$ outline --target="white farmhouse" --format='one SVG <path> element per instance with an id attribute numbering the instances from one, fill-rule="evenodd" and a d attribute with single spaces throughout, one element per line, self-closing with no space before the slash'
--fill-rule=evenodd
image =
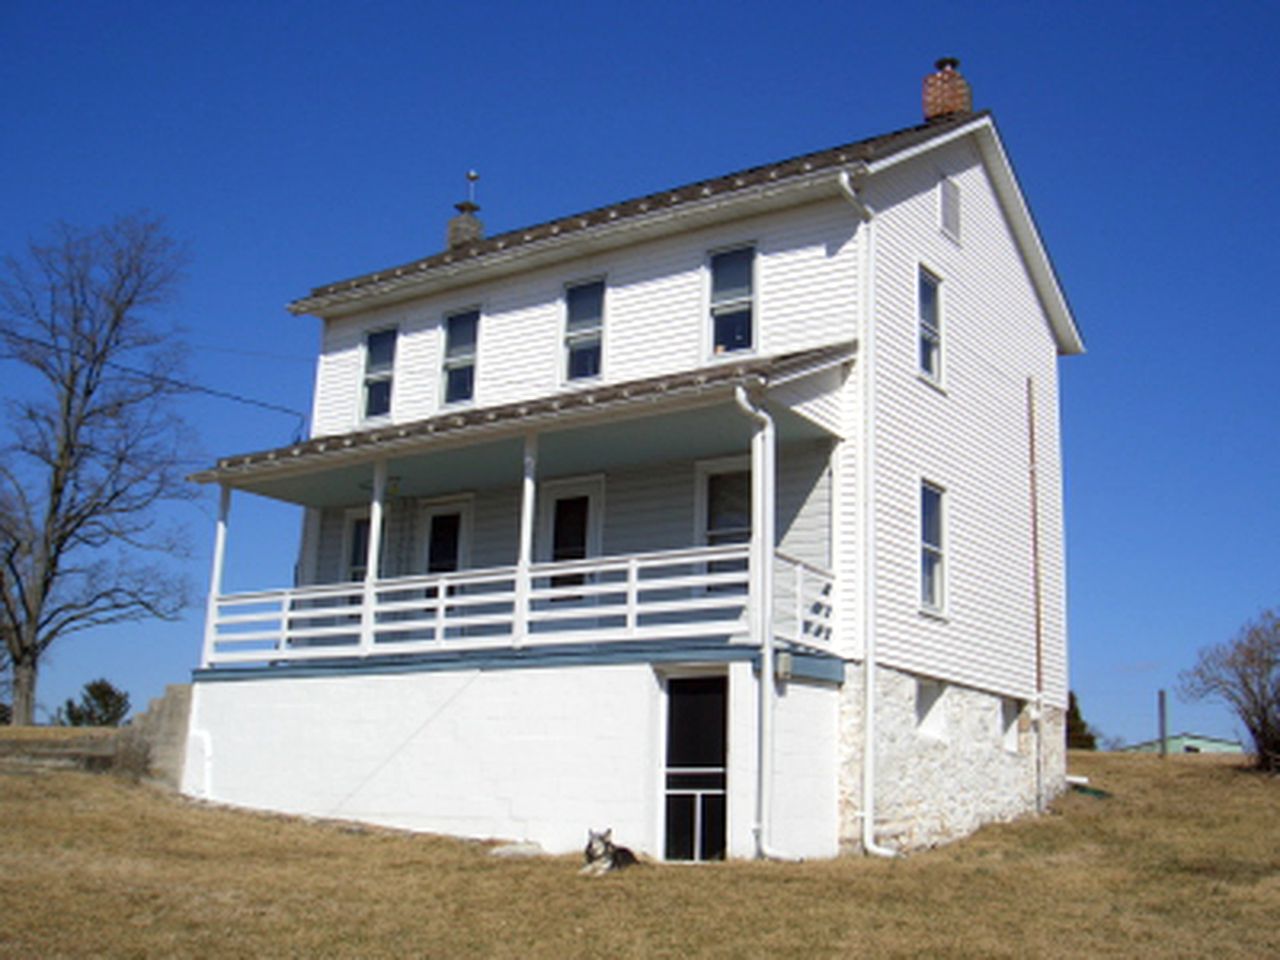
<path id="1" fill-rule="evenodd" d="M 227 457 L 195 479 L 221 486 L 221 506 L 202 665 L 196 670 L 183 791 L 229 803 L 466 836 L 530 840 L 556 852 L 578 849 L 593 826 L 656 858 L 810 857 L 916 848 L 1039 808 L 1063 786 L 1067 671 L 1057 358 L 1084 347 L 990 115 L 971 110 L 967 85 L 950 60 L 926 79 L 924 124 L 487 238 L 469 202 L 450 225 L 447 249 L 419 261 L 318 288 L 290 308 L 324 321 L 310 439 L 281 449 Z M 220 590 L 232 491 L 299 505 L 305 514 L 294 586 L 240 595 Z"/>

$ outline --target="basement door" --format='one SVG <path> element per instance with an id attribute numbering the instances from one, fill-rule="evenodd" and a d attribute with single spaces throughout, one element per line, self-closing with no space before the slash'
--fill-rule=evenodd
<path id="1" fill-rule="evenodd" d="M 708 677 L 670 678 L 667 685 L 668 708 L 665 807 L 665 857 L 669 860 L 724 860 L 726 845 L 727 677 Z"/>

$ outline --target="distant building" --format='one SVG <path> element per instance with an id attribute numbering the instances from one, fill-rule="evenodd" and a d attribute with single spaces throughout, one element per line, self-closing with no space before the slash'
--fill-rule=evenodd
<path id="1" fill-rule="evenodd" d="M 1167 737 L 1167 753 L 1220 753 L 1241 754 L 1245 752 L 1242 744 L 1237 741 L 1190 733 L 1181 733 Z M 1161 740 L 1156 739 L 1123 747 L 1122 752 L 1159 753 Z"/>

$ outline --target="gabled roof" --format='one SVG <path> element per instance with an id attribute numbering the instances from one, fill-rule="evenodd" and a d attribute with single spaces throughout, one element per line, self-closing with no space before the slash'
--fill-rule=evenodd
<path id="1" fill-rule="evenodd" d="M 832 188 L 832 171 L 859 169 L 871 175 L 967 135 L 974 137 L 1063 355 L 1083 352 L 1083 342 L 988 111 L 955 114 L 912 127 L 673 188 L 504 233 L 397 266 L 314 288 L 309 295 L 288 304 L 292 313 L 328 316 L 426 294 L 441 285 L 463 282 L 570 256 L 593 245 L 618 246 L 663 229 L 676 229 L 725 215 L 726 207 L 749 203 L 782 205 L 792 194 Z"/>

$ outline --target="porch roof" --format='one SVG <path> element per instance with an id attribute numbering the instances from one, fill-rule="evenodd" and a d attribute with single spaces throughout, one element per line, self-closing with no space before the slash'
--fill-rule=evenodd
<path id="1" fill-rule="evenodd" d="M 809 350 L 769 357 L 746 357 L 679 373 L 591 387 L 508 404 L 451 411 L 420 420 L 317 438 L 284 447 L 220 458 L 213 468 L 191 475 L 193 482 L 220 484 L 292 502 L 313 505 L 336 505 L 349 499 L 352 490 L 368 487 L 367 472 L 375 460 L 390 458 L 400 462 L 468 448 L 468 457 L 451 457 L 453 464 L 433 463 L 430 482 L 420 481 L 421 489 L 399 491 L 406 495 L 428 496 L 467 486 L 519 463 L 518 437 L 532 430 L 542 433 L 598 428 L 586 442 L 563 443 L 556 461 L 566 473 L 591 467 L 582 459 L 584 446 L 598 456 L 600 442 L 611 434 L 609 427 L 625 419 L 648 418 L 654 427 L 635 432 L 612 454 L 616 462 L 644 462 L 660 450 L 666 460 L 688 455 L 714 455 L 740 449 L 749 433 L 746 419 L 713 412 L 712 405 L 723 405 L 738 384 L 766 389 L 823 372 L 852 360 L 857 343 L 848 341 Z M 799 416 L 783 414 L 783 436 L 821 436 L 824 430 Z M 317 474 L 324 474 L 325 494 L 316 487 Z M 683 417 L 678 427 L 668 419 L 674 416 Z"/>

